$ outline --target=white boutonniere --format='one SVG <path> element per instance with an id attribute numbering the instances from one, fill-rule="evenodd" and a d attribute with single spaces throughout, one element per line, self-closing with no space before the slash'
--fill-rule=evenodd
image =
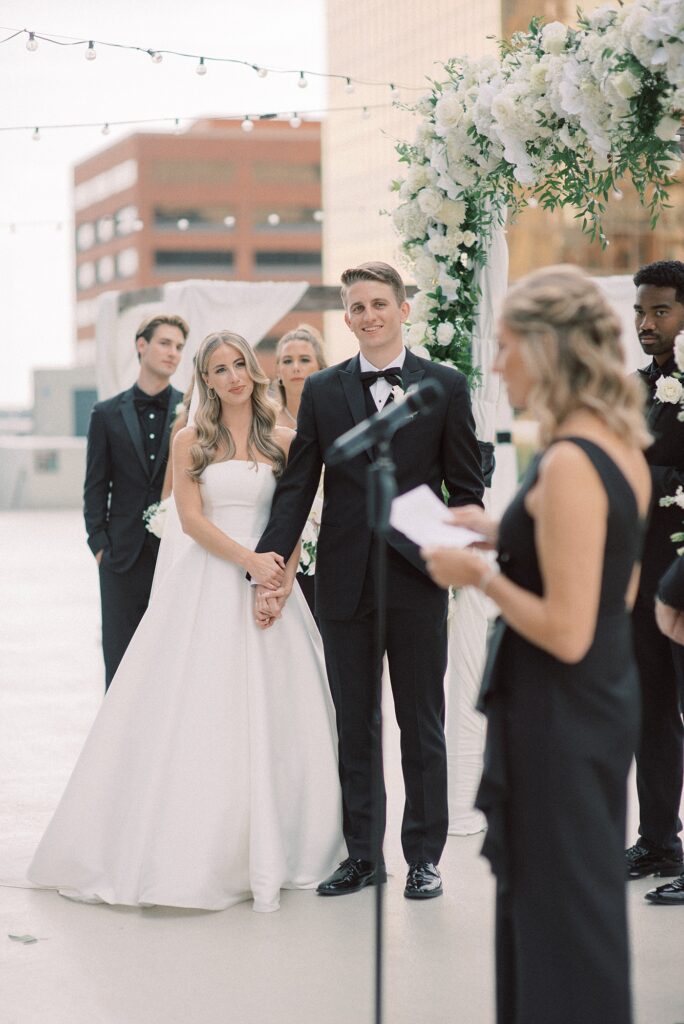
<path id="1" fill-rule="evenodd" d="M 181 415 L 185 414 L 187 411 L 187 409 L 184 401 L 180 401 L 175 407 L 174 412 L 174 419 Z"/>
<path id="2" fill-rule="evenodd" d="M 395 404 L 398 404 L 406 400 L 406 393 L 403 387 L 399 384 L 394 384 L 391 389 L 391 393 L 392 399 Z"/>
<path id="3" fill-rule="evenodd" d="M 661 403 L 678 404 L 681 400 L 684 393 L 684 388 L 680 380 L 678 380 L 675 376 L 661 376 L 656 383 L 655 394 L 655 399 Z"/>
<path id="4" fill-rule="evenodd" d="M 166 498 L 149 506 L 143 511 L 142 516 L 146 529 L 156 537 L 161 539 L 163 532 L 166 515 L 170 499 Z"/>

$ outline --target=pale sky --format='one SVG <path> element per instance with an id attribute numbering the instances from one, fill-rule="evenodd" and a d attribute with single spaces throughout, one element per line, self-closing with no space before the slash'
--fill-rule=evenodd
<path id="1" fill-rule="evenodd" d="M 106 139 L 98 128 L 41 130 L 42 140 L 34 143 L 31 132 L 0 132 L 0 294 L 2 298 L 0 407 L 28 407 L 32 402 L 31 367 L 70 365 L 73 351 L 73 248 L 71 195 L 72 165 L 135 129 L 114 128 Z M 165 117 L 192 117 L 315 108 L 350 103 L 339 86 L 328 89 L 324 79 L 311 78 L 307 89 L 298 89 L 295 76 L 271 75 L 262 79 L 249 69 L 209 63 L 207 75 L 197 76 L 194 61 L 167 56 L 156 66 L 147 55 L 99 47 L 96 61 L 85 60 L 85 47 L 62 47 L 40 41 L 37 52 L 27 52 L 24 36 L 0 46 L 0 127 L 113 121 Z M 40 33 L 248 60 L 258 65 L 326 70 L 324 39 L 325 0 L 298 0 L 294 5 L 275 0 L 61 0 L 1 0 L 0 5 L 0 40 L 22 27 Z M 52 224 L 63 221 L 61 232 Z"/>

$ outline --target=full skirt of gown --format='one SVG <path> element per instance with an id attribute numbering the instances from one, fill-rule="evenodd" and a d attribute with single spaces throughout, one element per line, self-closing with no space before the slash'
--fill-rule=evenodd
<path id="1" fill-rule="evenodd" d="M 321 641 L 303 595 L 295 586 L 281 618 L 265 632 L 257 628 L 252 617 L 253 592 L 241 569 L 184 539 L 155 587 L 151 603 L 121 663 L 55 813 L 29 867 L 28 878 L 78 900 L 129 905 L 162 905 L 219 910 L 253 898 L 255 911 L 277 910 L 281 888 L 309 888 L 330 871 L 343 854 L 335 717 L 326 677 Z M 253 549 L 267 521 L 275 482 L 269 466 L 234 460 L 209 465 L 201 481 L 205 514 L 232 538 Z"/>

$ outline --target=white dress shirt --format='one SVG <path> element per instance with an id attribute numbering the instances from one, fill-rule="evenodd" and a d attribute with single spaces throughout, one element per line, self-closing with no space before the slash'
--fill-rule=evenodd
<path id="1" fill-rule="evenodd" d="M 381 377 L 371 385 L 370 391 L 379 412 L 384 407 L 391 392 L 392 387 L 386 379 Z M 387 369 L 390 367 L 395 367 L 402 368 L 405 360 L 406 350 L 403 346 L 401 352 L 389 363 L 383 367 L 376 367 L 367 360 L 362 353 L 359 353 L 360 367 L 360 372 L 370 372 Z"/>

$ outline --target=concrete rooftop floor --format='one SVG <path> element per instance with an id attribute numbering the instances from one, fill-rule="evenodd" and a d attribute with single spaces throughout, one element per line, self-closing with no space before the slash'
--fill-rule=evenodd
<path id="1" fill-rule="evenodd" d="M 103 695 L 103 673 L 99 641 L 99 602 L 96 568 L 87 548 L 80 515 L 76 511 L 0 512 L 0 993 L 0 1024 L 364 1024 L 373 1020 L 373 890 L 337 900 L 321 900 L 312 892 L 284 892 L 280 913 L 258 916 L 247 903 L 223 912 L 118 908 L 74 904 L 53 893 L 20 887 L 23 871 L 56 803 Z M 385 1021 L 389 1024 L 489 1024 L 494 1021 L 493 881 L 479 851 L 482 836 L 450 837 L 441 866 L 445 884 L 445 898 L 421 904 L 403 899 L 404 866 L 398 838 L 401 802 L 396 730 L 387 713 L 387 761 L 389 820 L 386 853 L 391 876 L 385 895 Z M 684 909 L 652 907 L 641 897 L 655 882 L 649 878 L 629 885 L 636 1024 L 681 1024 L 684 1020 Z M 34 936 L 39 941 L 26 945 L 9 939 L 9 934 Z M 635 834 L 633 805 L 629 839 Z"/>

